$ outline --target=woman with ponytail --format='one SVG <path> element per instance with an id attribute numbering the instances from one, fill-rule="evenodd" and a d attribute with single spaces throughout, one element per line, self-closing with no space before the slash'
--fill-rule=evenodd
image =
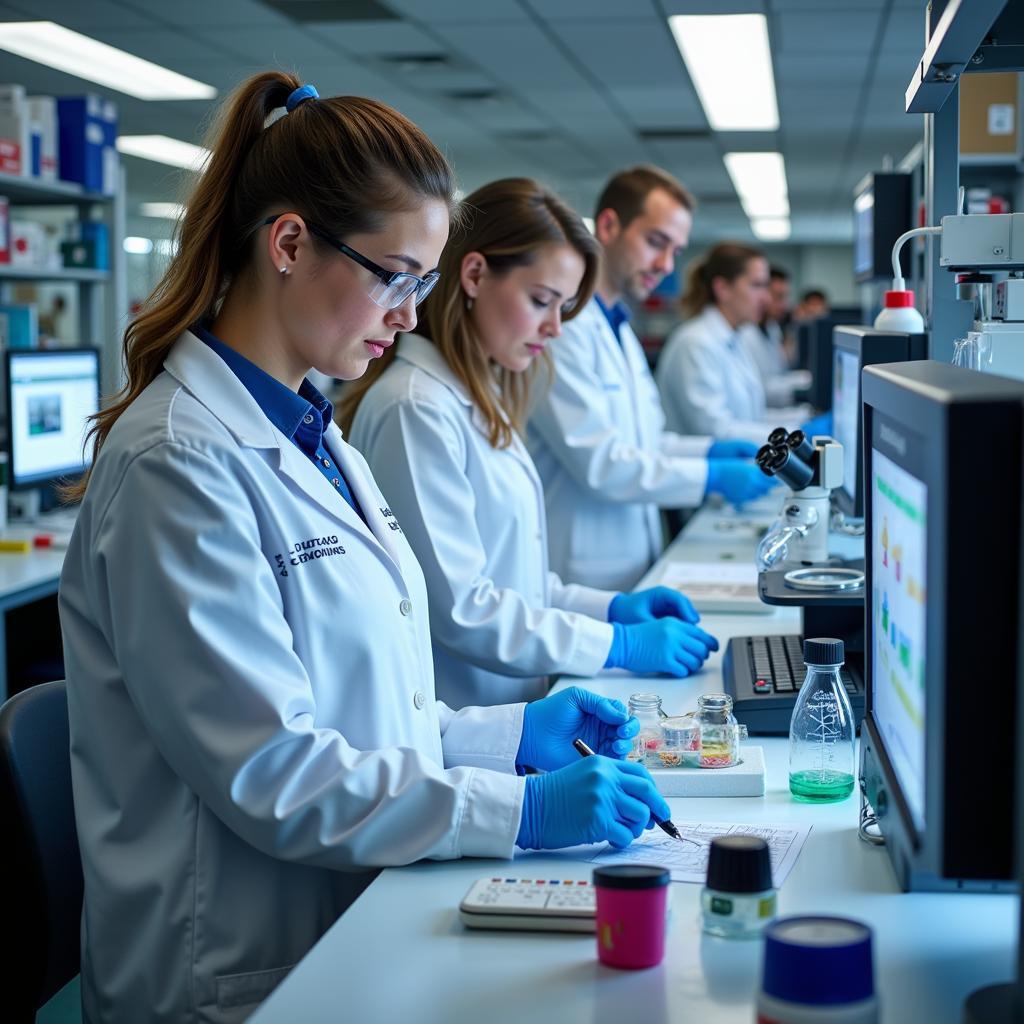
<path id="1" fill-rule="evenodd" d="M 453 708 L 543 697 L 552 674 L 593 675 L 605 666 L 685 676 L 697 671 L 717 643 L 697 626 L 698 615 L 683 594 L 663 587 L 631 595 L 565 584 L 549 569 L 543 487 L 521 436 L 531 387 L 551 371 L 545 347 L 590 299 L 598 263 L 598 245 L 579 217 L 556 196 L 530 179 L 503 179 L 480 188 L 465 200 L 465 222 L 442 256 L 440 284 L 424 305 L 418 333 L 407 335 L 353 387 L 342 403 L 342 421 L 384 490 L 425 572 L 438 693 Z"/>
<path id="2" fill-rule="evenodd" d="M 95 458 L 62 574 L 60 604 L 65 650 L 76 818 L 85 879 L 82 980 L 84 1018 L 91 1022 L 243 1021 L 383 866 L 463 856 L 510 856 L 515 845 L 540 848 L 606 840 L 623 847 L 668 809 L 643 768 L 621 761 L 638 727 L 620 705 L 576 688 L 535 703 L 454 711 L 435 700 L 426 589 L 415 555 L 366 464 L 332 422 L 332 407 L 305 378 L 310 369 L 353 380 L 416 323 L 416 306 L 438 280 L 436 267 L 456 210 L 452 172 L 435 146 L 406 118 L 379 102 L 353 97 L 322 99 L 291 75 L 274 72 L 252 77 L 229 100 L 180 230 L 180 247 L 168 271 L 125 335 L 126 388 L 94 423 Z M 605 757 L 579 759 L 570 742 L 578 735 Z"/>
<path id="3" fill-rule="evenodd" d="M 761 250 L 741 243 L 725 242 L 716 245 L 690 266 L 682 304 L 684 314 L 689 318 L 669 336 L 659 358 L 656 376 L 670 430 L 686 433 L 707 433 L 719 438 L 737 438 L 762 444 L 771 428 L 766 422 L 766 395 L 758 367 L 750 353 L 744 332 L 755 331 L 768 297 L 769 266 Z M 770 426 L 787 421 L 786 413 L 780 410 L 781 418 Z"/>

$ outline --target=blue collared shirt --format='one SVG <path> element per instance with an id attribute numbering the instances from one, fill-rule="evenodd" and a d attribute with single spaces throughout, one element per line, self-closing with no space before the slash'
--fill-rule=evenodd
<path id="1" fill-rule="evenodd" d="M 208 329 L 198 324 L 192 331 L 220 356 L 246 388 L 274 426 L 293 442 L 317 467 L 324 476 L 364 521 L 365 517 L 349 487 L 342 471 L 324 445 L 323 436 L 333 417 L 333 405 L 305 378 L 297 394 L 212 334 Z"/>
<path id="2" fill-rule="evenodd" d="M 630 309 L 621 301 L 617 301 L 610 309 L 595 291 L 594 297 L 599 307 L 606 318 L 620 344 L 622 342 L 620 330 L 621 326 L 629 321 L 631 314 Z"/>

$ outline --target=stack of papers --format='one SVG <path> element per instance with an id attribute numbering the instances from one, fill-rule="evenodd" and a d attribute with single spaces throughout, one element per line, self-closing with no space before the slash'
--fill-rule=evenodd
<path id="1" fill-rule="evenodd" d="M 758 575 L 756 566 L 747 562 L 720 561 L 716 562 L 669 562 L 659 582 L 663 585 L 680 590 L 690 599 L 699 612 L 712 612 L 771 613 L 774 609 L 760 600 L 757 583 Z"/>

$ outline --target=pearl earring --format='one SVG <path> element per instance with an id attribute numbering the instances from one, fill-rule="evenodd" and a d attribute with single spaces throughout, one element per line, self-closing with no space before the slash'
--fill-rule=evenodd
<path id="1" fill-rule="evenodd" d="M 288 273 L 288 268 L 285 266 L 281 266 L 279 269 L 279 273 L 282 275 L 287 275 Z"/>

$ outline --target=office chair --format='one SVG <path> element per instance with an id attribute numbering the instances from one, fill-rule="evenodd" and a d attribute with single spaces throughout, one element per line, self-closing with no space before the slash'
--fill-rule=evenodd
<path id="1" fill-rule="evenodd" d="M 63 680 L 36 685 L 13 696 L 0 709 L 0 819 L 4 824 L 3 850 L 5 919 L 9 936 L 2 1001 L 4 1018 L 18 1024 L 35 1021 L 35 1012 L 80 971 L 80 925 L 83 896 L 83 879 L 73 808 L 66 685 Z"/>

